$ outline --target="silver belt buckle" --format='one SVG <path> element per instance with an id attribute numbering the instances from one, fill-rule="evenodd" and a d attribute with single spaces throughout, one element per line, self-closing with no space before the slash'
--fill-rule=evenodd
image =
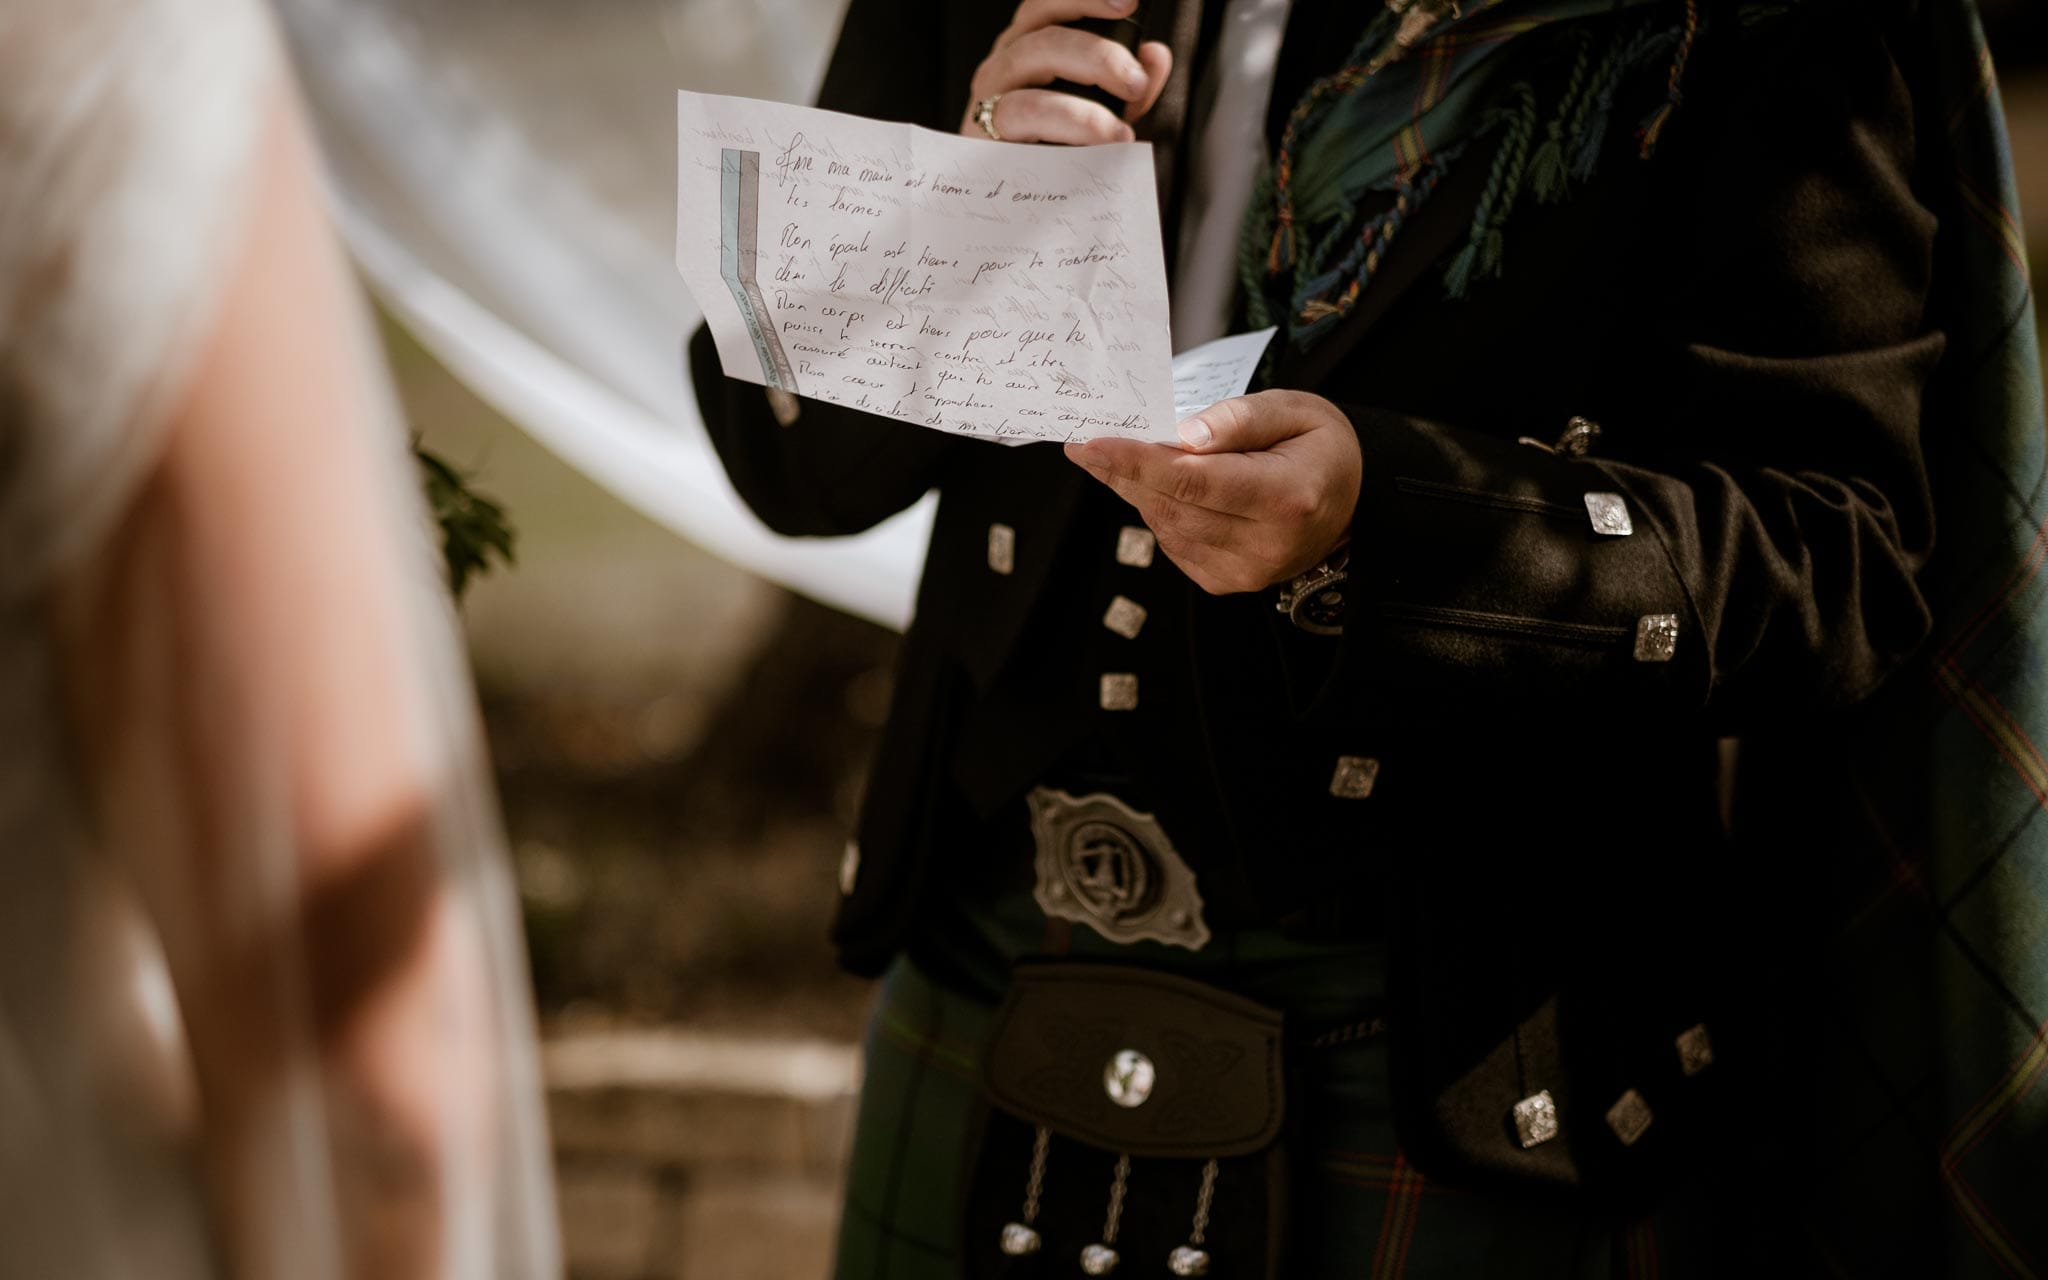
<path id="1" fill-rule="evenodd" d="M 1097 793 L 1078 798 L 1053 788 L 1035 788 L 1029 795 L 1036 852 L 1035 900 L 1047 916 L 1087 925 L 1109 941 L 1122 945 L 1146 939 L 1199 951 L 1211 937 L 1194 874 L 1182 860 L 1153 815 L 1138 813 L 1112 795 Z"/>

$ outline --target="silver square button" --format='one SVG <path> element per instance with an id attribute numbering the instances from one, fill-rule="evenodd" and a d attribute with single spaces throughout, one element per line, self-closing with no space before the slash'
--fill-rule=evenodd
<path id="1" fill-rule="evenodd" d="M 1149 612 L 1144 607 L 1119 594 L 1111 603 L 1103 618 L 1104 627 L 1127 639 L 1136 639 L 1146 620 Z"/>
<path id="2" fill-rule="evenodd" d="M 1138 676 L 1131 673 L 1105 673 L 1100 678 L 1100 707 L 1109 711 L 1127 711 L 1136 709 L 1138 705 Z"/>
<path id="3" fill-rule="evenodd" d="M 1606 1122 L 1624 1146 L 1633 1146 L 1651 1126 L 1653 1115 L 1648 1103 L 1638 1091 L 1631 1089 L 1624 1093 L 1606 1113 Z"/>
<path id="4" fill-rule="evenodd" d="M 1123 526 L 1119 532 L 1116 559 L 1119 564 L 1137 568 L 1147 568 L 1153 563 L 1156 547 L 1156 538 L 1147 528 L 1134 526 Z"/>
<path id="5" fill-rule="evenodd" d="M 1513 1120 L 1520 1145 L 1526 1150 L 1554 1139 L 1560 1134 L 1560 1127 L 1555 1102 L 1546 1089 L 1516 1102 L 1513 1110 Z"/>
<path id="6" fill-rule="evenodd" d="M 1673 661 L 1679 636 L 1679 620 L 1676 614 L 1643 615 L 1639 620 L 1635 643 L 1634 656 L 1637 661 L 1660 663 Z"/>
<path id="7" fill-rule="evenodd" d="M 987 554 L 989 569 L 1001 575 L 1011 575 L 1015 567 L 1016 533 L 1013 527 L 1000 523 L 993 523 L 989 526 Z"/>
<path id="8" fill-rule="evenodd" d="M 1584 502 L 1594 531 L 1597 535 L 1616 537 L 1630 536 L 1633 531 L 1632 521 L 1625 501 L 1621 495 L 1608 492 L 1589 492 L 1584 495 Z"/>
<path id="9" fill-rule="evenodd" d="M 1714 1063 L 1714 1057 L 1711 1040 L 1705 1025 L 1699 1024 L 1678 1035 L 1675 1042 L 1683 1074 L 1688 1077 L 1696 1075 Z"/>
<path id="10" fill-rule="evenodd" d="M 1329 789 L 1332 796 L 1342 799 L 1366 799 L 1372 794 L 1381 764 L 1376 758 L 1350 756 L 1343 756 L 1338 759 Z"/>

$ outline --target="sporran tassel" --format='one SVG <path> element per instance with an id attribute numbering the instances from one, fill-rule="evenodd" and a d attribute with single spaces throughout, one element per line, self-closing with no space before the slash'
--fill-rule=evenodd
<path id="1" fill-rule="evenodd" d="M 1036 1254 L 1042 1246 L 1042 1240 L 1034 1225 L 1040 1209 L 1043 1187 L 1049 1152 L 1050 1132 L 1045 1125 L 1036 1126 L 1033 1150 L 1025 1197 L 1020 1221 L 1008 1223 L 1001 1230 L 998 1246 L 1005 1255 L 1019 1257 Z"/>
<path id="2" fill-rule="evenodd" d="M 1111 1274 L 1121 1262 L 1120 1256 L 1114 1247 L 1118 1236 L 1130 1170 L 1130 1157 L 1126 1154 L 1120 1154 L 1115 1168 L 1109 1203 L 1101 1242 L 1084 1247 L 1080 1256 L 1081 1269 L 1089 1276 L 1105 1276 Z"/>
<path id="3" fill-rule="evenodd" d="M 1168 1258 L 1168 1268 L 1176 1277 L 1199 1277 L 1207 1275 L 1212 1258 L 1204 1247 L 1206 1229 L 1210 1217 L 1219 1169 L 1219 1162 L 1212 1157 L 1205 1165 L 1188 1243 L 1173 1250 Z"/>

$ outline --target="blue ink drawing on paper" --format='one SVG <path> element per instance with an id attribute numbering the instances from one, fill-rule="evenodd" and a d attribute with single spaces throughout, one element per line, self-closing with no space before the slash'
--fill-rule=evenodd
<path id="1" fill-rule="evenodd" d="M 766 386 L 794 393 L 799 390 L 757 282 L 760 153 L 728 148 L 722 149 L 720 254 L 721 272 L 752 338 Z"/>

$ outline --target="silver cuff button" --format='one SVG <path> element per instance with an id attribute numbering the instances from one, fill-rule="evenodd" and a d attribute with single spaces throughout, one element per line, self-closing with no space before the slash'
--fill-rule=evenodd
<path id="1" fill-rule="evenodd" d="M 1625 500 L 1618 494 L 1607 492 L 1589 492 L 1584 495 L 1584 502 L 1594 533 L 1610 537 L 1628 537 L 1634 531 Z"/>

